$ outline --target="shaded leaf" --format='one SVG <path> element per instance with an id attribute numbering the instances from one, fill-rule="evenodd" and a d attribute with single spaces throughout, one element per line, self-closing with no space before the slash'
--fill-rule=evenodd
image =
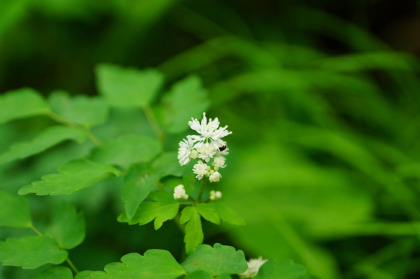
<path id="1" fill-rule="evenodd" d="M 98 162 L 106 164 L 115 164 L 127 168 L 134 163 L 147 162 L 154 158 L 161 150 L 160 144 L 155 140 L 151 138 L 143 136 L 131 134 L 123 135 L 115 139 L 109 140 L 92 152 L 91 159 Z"/>
<path id="2" fill-rule="evenodd" d="M 73 277 L 72 271 L 69 268 L 61 266 L 56 266 L 58 267 L 53 267 L 46 270 L 36 276 L 35 279 L 72 279 Z"/>
<path id="3" fill-rule="evenodd" d="M 1 206 L 0 215 L 0 227 L 10 227 L 27 228 L 32 226 L 32 224 L 29 205 L 26 197 L 17 196 L 4 191 L 0 191 L 0 202 Z"/>
<path id="4" fill-rule="evenodd" d="M 191 273 L 187 276 L 186 275 L 185 279 L 212 279 L 214 278 L 211 273 L 209 273 L 203 270 L 198 270 Z"/>
<path id="5" fill-rule="evenodd" d="M 50 111 L 47 104 L 39 93 L 32 89 L 28 88 L 23 88 L 16 90 L 10 91 L 0 96 L 0 124 L 16 119 L 24 118 L 39 115 L 46 114 Z"/>
<path id="6" fill-rule="evenodd" d="M 66 140 L 72 140 L 76 141 L 80 143 L 85 139 L 85 135 L 82 131 L 72 128 L 64 126 L 54 126 L 50 127 L 39 134 L 32 140 L 28 142 L 17 143 L 11 146 L 9 150 L 4 153 L 0 155 L 0 163 L 3 163 L 18 159 L 22 159 L 39 153 L 60 143 Z"/>
<path id="7" fill-rule="evenodd" d="M 68 195 L 83 189 L 94 185 L 100 181 L 105 179 L 112 175 L 118 176 L 122 173 L 116 169 L 107 165 L 95 163 L 85 159 L 76 159 L 65 164 L 59 168 L 59 173 L 47 175 L 42 177 L 42 180 L 34 182 L 28 185 L 24 186 L 18 192 L 22 195 L 30 193 L 34 193 L 38 195 Z"/>
<path id="8" fill-rule="evenodd" d="M 208 99 L 206 90 L 202 86 L 200 79 L 196 76 L 190 76 L 175 84 L 163 100 L 164 105 L 163 120 L 164 125 L 169 133 L 178 133 L 186 130 L 188 127 L 187 122 L 193 117 L 197 118 L 209 107 L 210 103 Z"/>
<path id="9" fill-rule="evenodd" d="M 202 229 L 201 218 L 196 208 L 191 206 L 187 206 L 189 207 L 185 207 L 181 213 L 180 222 L 182 224 L 186 223 L 185 230 L 185 235 L 184 240 L 186 248 L 186 253 L 189 254 L 199 245 L 203 242 L 204 235 Z"/>
<path id="10" fill-rule="evenodd" d="M 27 236 L 20 238 L 10 238 L 5 241 L 0 242 L 0 261 L 3 265 L 10 266 L 19 266 L 25 269 L 34 269 L 45 264 L 51 263 L 52 264 L 61 264 L 67 257 L 67 252 L 63 250 L 60 250 L 56 242 L 52 239 L 46 236 Z"/>
<path id="11" fill-rule="evenodd" d="M 211 222 L 216 224 L 220 224 L 220 220 L 219 216 L 216 211 L 213 203 L 201 203 L 197 205 L 197 209 L 200 215 L 205 219 Z"/>
<path id="12" fill-rule="evenodd" d="M 52 224 L 48 229 L 47 234 L 58 242 L 60 248 L 67 249 L 71 249 L 79 245 L 83 240 L 85 236 L 85 222 L 84 217 L 82 213 L 78 213 L 73 205 L 68 203 L 64 203 L 59 205 L 53 212 Z"/>
<path id="13" fill-rule="evenodd" d="M 256 279 L 270 279 L 274 278 L 291 279 L 307 279 L 314 278 L 307 274 L 306 268 L 302 265 L 296 264 L 291 261 L 282 261 L 277 263 L 273 260 L 269 260 L 262 266 L 258 272 L 257 276 L 253 277 Z"/>
<path id="14" fill-rule="evenodd" d="M 239 250 L 237 252 L 234 247 L 226 246 L 216 243 L 213 248 L 209 245 L 200 245 L 192 252 L 182 264 L 185 270 L 190 273 L 199 270 L 203 270 L 215 276 L 241 273 L 245 271 L 248 266 L 243 252 Z M 271 277 L 274 278 L 282 278 L 280 277 Z"/>
<path id="15" fill-rule="evenodd" d="M 124 68 L 108 64 L 101 64 L 96 69 L 98 87 L 99 91 L 106 99 L 110 105 L 121 107 L 143 107 L 150 104 L 154 97 L 160 89 L 163 83 L 163 75 L 155 70 L 146 70 L 140 71 L 133 68 Z"/>
<path id="16" fill-rule="evenodd" d="M 233 210 L 227 206 L 222 202 L 218 201 L 213 203 L 213 206 L 220 218 L 222 220 L 227 223 L 229 223 L 235 225 L 241 225 L 239 226 L 245 225 L 245 222 L 242 217 L 241 217 Z"/>
<path id="17" fill-rule="evenodd" d="M 89 127 L 105 122 L 108 117 L 109 112 L 107 103 L 101 98 L 97 97 L 91 97 L 83 96 L 71 97 L 66 93 L 62 91 L 56 91 L 50 96 L 49 101 L 50 106 L 52 111 L 59 116 L 69 122 L 83 125 Z"/>
<path id="18" fill-rule="evenodd" d="M 175 279 L 186 273 L 183 269 L 168 251 L 153 249 L 145 252 L 143 257 L 139 254 L 135 253 L 127 254 L 121 258 L 122 263 L 113 263 L 109 264 L 104 268 L 105 272 L 89 271 L 85 271 L 78 274 L 75 278 L 78 279 L 109 279 L 113 278 L 124 279 L 130 279 L 134 278 L 139 279 L 147 278 L 148 279 Z"/>

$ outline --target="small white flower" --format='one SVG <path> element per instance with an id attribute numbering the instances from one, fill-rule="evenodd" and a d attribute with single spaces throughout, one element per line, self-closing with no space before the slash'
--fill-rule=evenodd
<path id="1" fill-rule="evenodd" d="M 222 198 L 222 193 L 220 191 L 216 191 L 212 190 L 210 192 L 210 200 L 214 201 L 215 200 Z"/>
<path id="2" fill-rule="evenodd" d="M 193 148 L 193 143 L 191 138 L 189 137 L 186 138 L 188 139 L 182 139 L 184 140 L 179 143 L 178 155 L 178 159 L 181 165 L 185 165 L 189 163 L 191 158 L 190 156 Z"/>
<path id="3" fill-rule="evenodd" d="M 173 193 L 174 199 L 188 199 L 188 197 L 189 197 L 184 188 L 184 185 L 181 184 L 179 185 L 174 188 L 174 195 Z"/>
<path id="4" fill-rule="evenodd" d="M 256 276 L 257 275 L 260 268 L 267 260 L 263 260 L 262 257 L 260 257 L 256 259 L 251 259 L 247 262 L 248 266 L 248 269 L 244 272 L 240 274 L 239 273 L 240 278 L 244 278 L 242 279 L 248 278 L 252 278 Z"/>
<path id="5" fill-rule="evenodd" d="M 214 166 L 218 168 L 224 168 L 226 167 L 225 162 L 226 161 L 225 157 L 221 156 L 218 156 L 214 158 Z"/>
<path id="6" fill-rule="evenodd" d="M 201 145 L 199 149 L 199 153 L 198 158 L 202 159 L 207 162 L 215 155 L 216 151 L 216 150 L 214 147 L 214 145 L 207 143 L 205 143 Z"/>
<path id="7" fill-rule="evenodd" d="M 211 183 L 214 182 L 218 182 L 220 181 L 221 175 L 217 170 L 216 172 L 212 173 L 209 178 L 209 180 Z"/>
<path id="8" fill-rule="evenodd" d="M 190 158 L 192 159 L 196 159 L 197 158 L 199 153 L 198 152 L 198 151 L 194 149 L 194 150 L 191 151 Z"/>
<path id="9" fill-rule="evenodd" d="M 203 176 L 207 174 L 208 172 L 208 168 L 207 164 L 206 164 L 200 160 L 197 164 L 194 165 L 193 170 L 194 174 L 197 174 L 196 178 L 200 180 L 204 177 Z"/>

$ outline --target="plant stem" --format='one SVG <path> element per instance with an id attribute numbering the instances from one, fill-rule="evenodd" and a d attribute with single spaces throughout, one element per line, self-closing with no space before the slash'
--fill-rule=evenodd
<path id="1" fill-rule="evenodd" d="M 164 138 L 164 134 L 157 120 L 153 111 L 149 105 L 146 105 L 143 109 L 148 120 L 158 138 L 159 142 L 163 143 Z"/>
<path id="2" fill-rule="evenodd" d="M 198 199 L 199 204 L 201 202 L 204 189 L 206 181 L 204 177 L 201 184 L 201 185 L 199 194 Z"/>
<path id="3" fill-rule="evenodd" d="M 42 233 L 38 230 L 37 230 L 32 224 L 30 228 L 39 236 L 42 236 Z"/>
<path id="4" fill-rule="evenodd" d="M 71 258 L 67 257 L 66 261 L 70 267 L 74 272 L 76 274 L 79 272 L 75 265 L 73 263 L 70 259 Z"/>

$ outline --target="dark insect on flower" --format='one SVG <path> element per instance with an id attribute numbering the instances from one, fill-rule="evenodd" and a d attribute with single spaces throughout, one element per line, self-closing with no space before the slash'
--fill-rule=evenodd
<path id="1" fill-rule="evenodd" d="M 224 145 L 220 147 L 219 146 L 219 151 L 224 151 L 227 147 L 228 146 Z"/>

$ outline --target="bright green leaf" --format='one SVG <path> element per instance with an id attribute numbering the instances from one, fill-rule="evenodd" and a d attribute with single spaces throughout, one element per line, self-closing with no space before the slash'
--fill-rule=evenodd
<path id="1" fill-rule="evenodd" d="M 198 117 L 208 108 L 210 103 L 207 97 L 207 92 L 202 86 L 200 79 L 196 76 L 190 76 L 174 85 L 164 99 L 164 110 L 163 123 L 169 133 L 178 133 L 184 131 L 188 128 L 187 124 L 191 117 Z"/>
<path id="2" fill-rule="evenodd" d="M 148 162 L 158 154 L 161 150 L 160 144 L 155 140 L 148 137 L 137 135 L 129 135 L 123 135 L 115 139 L 109 140 L 92 152 L 91 156 L 92 160 L 106 164 L 115 164 L 127 168 L 133 163 Z"/>
<path id="3" fill-rule="evenodd" d="M 79 245 L 83 240 L 85 236 L 85 223 L 83 214 L 77 212 L 75 207 L 71 204 L 65 203 L 59 205 L 53 212 L 52 223 L 47 232 L 47 235 L 56 240 L 60 248 L 67 249 L 71 249 Z"/>
<path id="4" fill-rule="evenodd" d="M 262 266 L 258 272 L 257 276 L 253 277 L 256 279 L 270 279 L 274 278 L 291 279 L 308 279 L 312 278 L 307 272 L 306 268 L 302 265 L 296 264 L 291 261 L 282 261 L 277 264 L 274 260 L 270 260 Z"/>
<path id="5" fill-rule="evenodd" d="M 18 159 L 22 159 L 34 155 L 43 151 L 66 140 L 74 140 L 80 143 L 85 139 L 85 135 L 82 131 L 72 128 L 64 126 L 53 126 L 45 130 L 38 135 L 32 141 L 26 142 L 17 143 L 11 146 L 9 150 L 4 153 L 0 155 L 0 163 L 3 163 Z"/>
<path id="6" fill-rule="evenodd" d="M 0 227 L 12 227 L 27 228 L 32 226 L 32 224 L 29 205 L 26 197 L 17 196 L 4 191 L 0 191 L 0 202 L 1 206 L 0 215 Z"/>
<path id="7" fill-rule="evenodd" d="M 124 68 L 113 65 L 103 64 L 98 66 L 96 70 L 98 87 L 99 91 L 107 100 L 110 105 L 120 107 L 143 107 L 149 105 L 155 96 L 159 91 L 163 83 L 163 75 L 155 70 L 145 70 L 141 71 L 131 68 Z"/>
<path id="8" fill-rule="evenodd" d="M 0 261 L 3 265 L 10 266 L 20 266 L 25 269 L 34 269 L 45 264 L 51 263 L 52 264 L 61 264 L 67 257 L 67 252 L 63 250 L 60 250 L 56 242 L 52 239 L 46 236 L 27 236 L 20 238 L 10 238 L 5 241 L 0 242 Z"/>
<path id="9" fill-rule="evenodd" d="M 10 91 L 0 96 L 0 124 L 16 119 L 24 118 L 39 115 L 46 114 L 50 111 L 47 104 L 39 93 L 32 89 L 28 88 L 23 88 L 16 90 Z"/>
<path id="10" fill-rule="evenodd" d="M 206 203 L 201 203 L 197 205 L 197 209 L 200 215 L 205 219 L 211 222 L 216 224 L 220 224 L 220 219 L 214 207 L 214 204 L 212 203 L 204 204 Z"/>
<path id="11" fill-rule="evenodd" d="M 243 218 L 236 214 L 236 212 L 227 206 L 222 202 L 214 202 L 213 204 L 214 208 L 219 216 L 221 220 L 222 220 L 227 223 L 228 223 L 235 225 L 241 225 L 239 226 L 245 225 Z"/>
<path id="12" fill-rule="evenodd" d="M 199 270 L 192 272 L 192 273 L 185 277 L 185 279 L 212 279 L 214 278 L 211 273 L 209 273 L 203 270 Z"/>
<path id="13" fill-rule="evenodd" d="M 189 207 L 184 208 L 181 214 L 180 221 L 181 224 L 188 222 L 185 227 L 185 235 L 184 240 L 186 248 L 186 253 L 189 254 L 199 245 L 203 242 L 204 235 L 202 229 L 201 218 L 196 208 L 191 206 L 187 206 Z"/>
<path id="14" fill-rule="evenodd" d="M 209 245 L 200 245 L 192 252 L 182 264 L 182 265 L 187 272 L 193 272 L 197 270 L 203 270 L 215 276 L 231 274 L 236 274 L 244 272 L 248 267 L 243 251 L 236 251 L 234 247 L 226 246 L 216 243 L 213 248 Z M 282 278 L 280 277 L 271 277 L 274 278 Z"/>
<path id="15" fill-rule="evenodd" d="M 149 169 L 138 165 L 132 165 L 127 173 L 125 177 L 124 184 L 122 191 L 121 197 L 124 204 L 125 212 L 129 220 L 133 217 L 138 207 L 149 194 L 156 184 L 158 180 L 155 174 L 150 174 Z"/>
<path id="16" fill-rule="evenodd" d="M 109 112 L 107 103 L 102 99 L 98 97 L 89 97 L 83 96 L 71 97 L 66 93 L 61 91 L 57 91 L 52 94 L 49 99 L 49 103 L 52 111 L 59 116 L 69 122 L 83 125 L 89 127 L 105 122 L 108 117 Z"/>
<path id="17" fill-rule="evenodd" d="M 184 168 L 180 165 L 178 160 L 177 157 L 177 152 L 165 152 L 154 161 L 152 166 L 154 170 L 154 173 L 161 178 L 169 175 L 180 176 L 185 172 L 185 168 Z"/>
<path id="18" fill-rule="evenodd" d="M 153 249 L 145 252 L 143 257 L 139 254 L 135 253 L 127 254 L 121 258 L 122 263 L 114 263 L 108 264 L 105 268 L 105 273 L 85 271 L 77 275 L 75 279 L 134 279 L 174 279 L 178 278 L 185 273 L 184 269 L 180 266 L 168 251 Z"/>
<path id="19" fill-rule="evenodd" d="M 53 267 L 46 270 L 36 276 L 35 279 L 72 279 L 73 277 L 72 271 L 69 268 L 61 266 L 56 266 L 58 267 Z"/>
<path id="20" fill-rule="evenodd" d="M 59 173 L 47 175 L 42 177 L 42 180 L 34 182 L 28 185 L 24 186 L 18 192 L 22 195 L 30 193 L 34 193 L 38 195 L 68 195 L 83 189 L 94 185 L 100 181 L 105 179 L 112 175 L 118 176 L 122 173 L 116 169 L 107 165 L 95 163 L 85 159 L 76 159 L 65 164 L 59 168 Z"/>

